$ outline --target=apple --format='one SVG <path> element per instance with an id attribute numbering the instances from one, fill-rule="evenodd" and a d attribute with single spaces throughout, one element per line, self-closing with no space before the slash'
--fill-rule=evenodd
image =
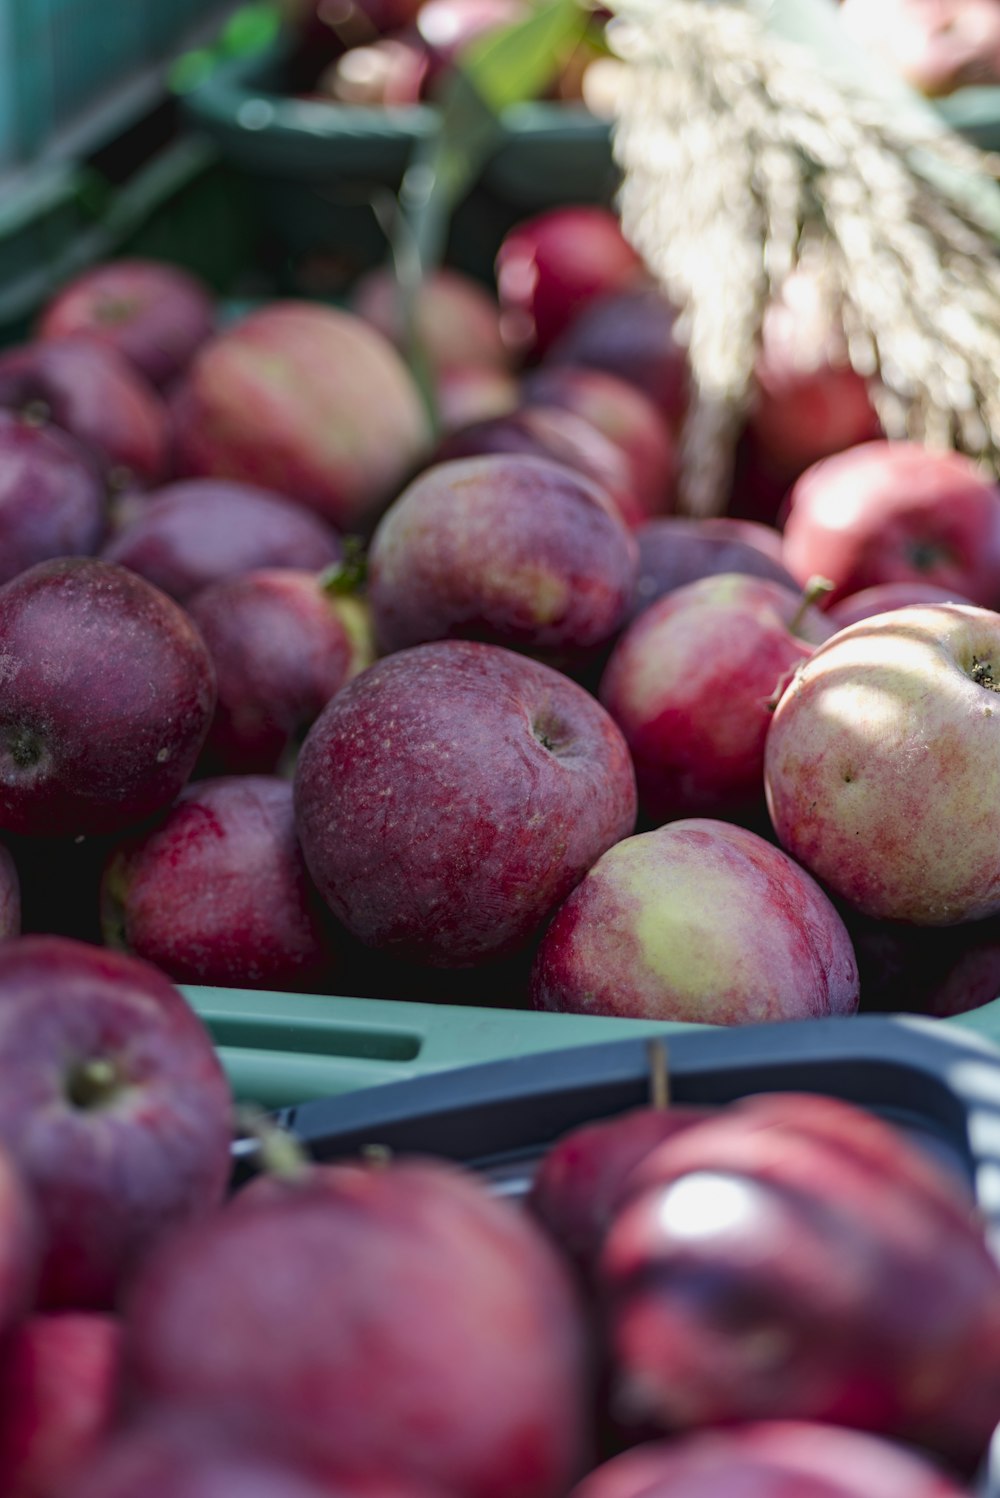
<path id="1" fill-rule="evenodd" d="M 501 337 L 499 306 L 484 286 L 456 270 L 443 267 L 433 270 L 422 283 L 416 297 L 415 330 L 419 345 L 433 375 L 462 366 L 507 370 L 510 357 Z M 391 270 L 383 267 L 368 272 L 356 283 L 349 304 L 351 311 L 365 320 L 403 353 L 408 353 L 400 288 Z"/>
<path id="2" fill-rule="evenodd" d="M 76 277 L 55 296 L 42 313 L 37 330 L 38 338 L 52 340 L 83 334 L 119 353 L 155 386 L 165 387 L 186 369 L 198 348 L 211 336 L 214 324 L 214 306 L 209 291 L 195 276 L 175 265 L 149 260 L 125 259 L 99 264 Z"/>
<path id="3" fill-rule="evenodd" d="M 798 665 L 812 654 L 813 647 L 833 634 L 835 627 L 791 590 L 767 579 L 721 573 L 692 582 L 659 599 L 630 624 L 615 645 L 599 684 L 599 697 L 625 735 L 635 766 L 641 807 L 654 822 L 696 815 L 736 816 L 755 807 L 763 798 L 764 747 L 775 699 Z"/>
<path id="4" fill-rule="evenodd" d="M 76 837 L 121 830 L 167 805 L 187 781 L 207 734 L 215 704 L 215 680 L 210 656 L 193 623 L 177 604 L 136 574 L 106 561 L 72 558 L 39 563 L 0 587 L 0 658 L 5 688 L 0 703 L 0 827 L 19 834 Z"/>
<path id="5" fill-rule="evenodd" d="M 422 98 L 430 65 L 429 51 L 418 37 L 405 33 L 384 35 L 363 45 L 352 46 L 331 62 L 321 75 L 316 86 L 317 96 L 337 103 L 371 108 L 376 107 L 399 108 L 417 105 Z"/>
<path id="6" fill-rule="evenodd" d="M 535 369 L 521 384 L 526 404 L 561 407 L 585 419 L 624 451 L 629 466 L 631 486 L 643 510 L 649 515 L 666 514 L 672 506 L 677 469 L 677 449 L 669 427 L 653 403 L 634 386 L 600 370 L 569 366 L 554 366 Z"/>
<path id="7" fill-rule="evenodd" d="M 549 350 L 546 360 L 547 365 L 571 365 L 599 369 L 623 379 L 641 390 L 661 412 L 676 433 L 688 407 L 689 375 L 686 351 L 676 332 L 677 312 L 658 289 L 639 285 L 607 293 L 586 306 Z"/>
<path id="8" fill-rule="evenodd" d="M 1000 15 L 992 0 L 866 0 L 843 0 L 841 16 L 851 38 L 922 93 L 940 97 L 966 86 L 990 86 L 1000 82 Z"/>
<path id="9" fill-rule="evenodd" d="M 1000 488 L 962 454 L 927 449 L 913 442 L 868 442 L 814 465 L 793 485 L 784 530 L 784 561 L 800 582 L 817 573 L 834 583 L 828 603 L 878 584 L 893 582 L 933 583 L 989 608 L 1000 602 Z"/>
<path id="10" fill-rule="evenodd" d="M 597 1272 L 608 1315 L 615 1403 L 624 1421 L 671 1431 L 773 1417 L 818 1420 L 870 1430 L 923 1445 L 966 1470 L 981 1460 L 996 1424 L 1000 1379 L 996 1352 L 1000 1312 L 1000 1273 L 985 1241 L 983 1225 L 966 1182 L 889 1124 L 846 1102 L 810 1094 L 783 1093 L 751 1097 L 664 1141 L 633 1169 L 603 1246 Z"/>
<path id="11" fill-rule="evenodd" d="M 274 303 L 249 315 L 202 347 L 175 399 L 174 414 L 178 435 L 178 465 L 184 475 L 235 479 L 275 489 L 317 511 L 340 529 L 369 529 L 424 456 L 430 440 L 427 416 L 414 382 L 396 350 L 360 317 L 313 303 Z"/>
<path id="12" fill-rule="evenodd" d="M 971 605 L 971 599 L 958 595 L 952 590 L 930 583 L 904 581 L 904 582 L 878 584 L 842 598 L 826 610 L 827 616 L 838 629 L 885 612 L 913 604 L 930 604 L 951 602 Z"/>
<path id="13" fill-rule="evenodd" d="M 440 371 L 435 380 L 438 425 L 442 433 L 447 434 L 481 421 L 507 414 L 515 410 L 519 403 L 518 382 L 509 372 L 485 365 L 459 366 Z"/>
<path id="14" fill-rule="evenodd" d="M 135 485 L 146 488 L 164 479 L 170 462 L 169 431 L 166 409 L 158 394 L 134 368 L 113 349 L 80 337 L 26 345 L 0 355 L 0 407 L 20 413 L 37 423 L 49 422 L 69 433 L 99 461 L 112 489 L 126 489 Z"/>
<path id="15" fill-rule="evenodd" d="M 588 205 L 554 208 L 516 224 L 503 240 L 497 253 L 495 269 L 506 337 L 513 349 L 526 351 L 532 358 L 540 358 L 594 300 L 646 281 L 646 272 L 639 256 L 624 237 L 617 217 L 603 207 Z"/>
<path id="16" fill-rule="evenodd" d="M 908 606 L 842 629 L 802 665 L 774 712 L 765 750 L 766 793 L 773 826 L 781 845 L 850 906 L 874 917 L 939 927 L 1000 913 L 1000 810 L 994 811 L 993 778 L 1000 775 L 1000 615 L 967 605 Z"/>
<path id="17" fill-rule="evenodd" d="M 756 1422 L 729 1429 L 694 1434 L 667 1442 L 649 1442 L 616 1456 L 587 1476 L 573 1491 L 570 1498 L 701 1498 L 701 1494 L 733 1495 L 752 1494 L 754 1498 L 875 1498 L 964 1498 L 964 1492 L 936 1466 L 909 1449 L 869 1434 L 822 1424 L 777 1420 Z"/>
<path id="18" fill-rule="evenodd" d="M 550 459 L 583 474 L 604 490 L 615 510 L 629 527 L 637 527 L 649 517 L 633 485 L 632 471 L 626 453 L 589 421 L 568 409 L 540 405 L 523 407 L 508 414 L 475 423 L 445 436 L 436 449 L 435 461 L 439 463 L 493 454 L 514 455 Z"/>
<path id="19" fill-rule="evenodd" d="M 993 1002 L 1000 994 L 1000 918 L 995 917 L 943 929 L 870 919 L 846 908 L 843 913 L 858 958 L 862 1010 L 916 1013 L 938 1018 L 954 1017 Z"/>
<path id="20" fill-rule="evenodd" d="M 5 583 L 37 563 L 61 556 L 91 554 L 98 550 L 105 534 L 107 503 L 105 486 L 100 472 L 88 452 L 73 439 L 55 427 L 41 426 L 8 412 L 0 411 L 0 583 Z"/>
<path id="21" fill-rule="evenodd" d="M 605 497 L 585 478 L 562 465 L 535 458 L 495 455 L 443 463 L 427 469 L 392 505 L 376 529 L 369 552 L 369 598 L 376 636 L 383 654 L 430 640 L 465 637 L 523 649 L 565 663 L 585 659 L 619 630 L 633 589 L 638 549 L 625 523 L 609 510 Z"/>
<path id="22" fill-rule="evenodd" d="M 540 1229 L 516 1206 L 493 1196 L 477 1178 L 445 1163 L 413 1159 L 366 1166 L 318 1167 L 282 1191 L 249 1189 L 214 1217 L 174 1237 L 147 1265 L 128 1301 L 132 1374 L 138 1399 L 161 1407 L 197 1411 L 236 1436 L 266 1432 L 269 1440 L 334 1485 L 341 1472 L 384 1474 L 473 1498 L 559 1498 L 582 1469 L 585 1452 L 587 1362 L 580 1316 L 567 1270 Z"/>
<path id="23" fill-rule="evenodd" d="M 0 843 L 0 942 L 19 936 L 21 928 L 21 900 L 20 881 L 16 865 L 8 848 Z"/>
<path id="24" fill-rule="evenodd" d="M 186 607 L 212 657 L 217 684 L 217 705 L 205 746 L 203 763 L 227 773 L 264 773 L 276 770 L 329 700 L 351 679 L 374 660 L 375 652 L 367 604 L 360 598 L 339 593 L 336 569 L 331 577 L 295 569 L 256 569 L 209 585 L 188 600 Z"/>
<path id="25" fill-rule="evenodd" d="M 0 1144 L 0 1348 L 14 1328 L 28 1313 L 33 1303 L 37 1287 L 40 1232 L 36 1209 L 25 1180 L 10 1152 Z"/>
<path id="26" fill-rule="evenodd" d="M 152 966 L 125 955 L 56 936 L 38 936 L 0 944 L 0 1141 L 19 1167 L 36 1200 L 44 1231 L 38 1304 L 43 1309 L 108 1309 L 156 1242 L 177 1227 L 220 1203 L 230 1174 L 231 1097 L 208 1032 L 172 983 Z"/>
<path id="27" fill-rule="evenodd" d="M 175 483 L 120 507 L 117 528 L 102 550 L 104 558 L 127 567 L 181 602 L 208 584 L 261 567 L 322 569 L 339 561 L 343 550 L 337 533 L 316 514 L 277 494 L 245 484 L 222 480 L 193 480 Z"/>
<path id="28" fill-rule="evenodd" d="M 62 1312 L 31 1316 L 13 1331 L 0 1354 L 0 1498 L 47 1498 L 65 1488 L 110 1435 L 118 1419 L 122 1389 L 123 1329 L 117 1317 L 94 1312 Z"/>
<path id="29" fill-rule="evenodd" d="M 329 703 L 305 739 L 294 776 L 297 826 L 308 869 L 334 914 L 363 943 L 432 966 L 474 966 L 521 948 L 604 850 L 632 831 L 636 813 L 634 772 L 623 737 L 603 708 L 580 686 L 543 664 L 485 642 L 444 641 L 397 652 L 362 673 Z"/>
<path id="30" fill-rule="evenodd" d="M 639 566 L 630 614 L 632 618 L 678 588 L 702 578 L 725 573 L 737 573 L 769 580 L 796 591 L 800 586 L 780 560 L 781 537 L 774 529 L 758 523 L 723 517 L 690 518 L 671 516 L 651 519 L 636 530 L 639 553 Z"/>
<path id="31" fill-rule="evenodd" d="M 858 972 L 852 946 L 842 919 L 814 880 L 779 849 L 745 828 L 709 819 L 686 819 L 621 840 L 597 861 L 555 915 L 539 947 L 531 977 L 531 998 L 535 1009 L 660 1020 L 733 1025 L 854 1013 L 858 1003 Z"/>

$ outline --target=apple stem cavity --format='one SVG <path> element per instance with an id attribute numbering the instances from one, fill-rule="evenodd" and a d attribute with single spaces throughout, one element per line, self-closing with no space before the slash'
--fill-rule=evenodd
<path id="1" fill-rule="evenodd" d="M 1000 686 L 995 679 L 991 662 L 973 656 L 970 674 L 974 682 L 985 689 L 995 692 L 1000 692 Z"/>
<path id="2" fill-rule="evenodd" d="M 261 1173 L 291 1182 L 302 1180 L 308 1175 L 311 1162 L 298 1137 L 276 1123 L 261 1109 L 245 1104 L 236 1110 L 236 1124 L 239 1135 L 255 1142 L 256 1148 L 251 1161 Z"/>
<path id="3" fill-rule="evenodd" d="M 361 591 L 367 579 L 367 557 L 364 542 L 359 536 L 349 535 L 343 538 L 343 557 L 320 574 L 319 586 L 326 595 L 333 597 L 352 596 Z"/>
<path id="4" fill-rule="evenodd" d="M 14 729 L 10 734 L 8 741 L 9 752 L 14 765 L 21 769 L 29 769 L 36 765 L 42 757 L 42 744 L 37 734 L 28 726 L 21 726 Z"/>
<path id="5" fill-rule="evenodd" d="M 824 595 L 832 591 L 835 585 L 831 580 L 819 575 L 813 575 L 808 580 L 803 590 L 798 607 L 788 624 L 789 633 L 798 636 L 808 611 Z"/>
<path id="6" fill-rule="evenodd" d="M 26 403 L 20 410 L 20 416 L 26 425 L 34 427 L 44 427 L 50 421 L 51 411 L 49 406 L 43 399 L 37 398 Z"/>
<path id="7" fill-rule="evenodd" d="M 647 1041 L 647 1052 L 649 1071 L 650 1104 L 655 1110 L 666 1110 L 670 1105 L 670 1091 L 668 1053 L 665 1041 L 661 1038 L 655 1038 Z"/>
<path id="8" fill-rule="evenodd" d="M 115 1064 L 106 1057 L 94 1057 L 73 1067 L 68 1076 L 66 1091 L 70 1103 L 78 1110 L 88 1112 L 97 1111 L 112 1102 L 121 1090 L 122 1079 Z"/>

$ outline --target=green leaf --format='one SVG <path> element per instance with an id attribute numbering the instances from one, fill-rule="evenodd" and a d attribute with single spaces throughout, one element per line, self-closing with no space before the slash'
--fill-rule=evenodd
<path id="1" fill-rule="evenodd" d="M 548 0 L 524 21 L 486 36 L 475 42 L 464 52 L 459 69 L 494 114 L 515 104 L 537 98 L 555 77 L 567 55 L 582 38 L 588 26 L 588 16 L 579 0 Z"/>

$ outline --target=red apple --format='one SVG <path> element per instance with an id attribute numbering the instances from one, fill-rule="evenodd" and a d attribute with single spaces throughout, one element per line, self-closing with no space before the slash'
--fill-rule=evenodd
<path id="1" fill-rule="evenodd" d="M 496 276 L 501 304 L 505 315 L 505 333 L 513 348 L 525 348 L 532 356 L 541 357 L 593 301 L 646 280 L 643 263 L 623 235 L 617 217 L 602 207 L 582 205 L 552 209 L 516 225 L 503 240 L 496 258 Z"/>
<path id="2" fill-rule="evenodd" d="M 795 591 L 800 586 L 780 561 L 781 538 L 777 532 L 761 524 L 724 517 L 693 519 L 671 516 L 651 519 L 636 531 L 639 553 L 639 565 L 631 612 L 633 618 L 665 595 L 699 579 L 724 573 L 738 573 L 770 580 Z"/>
<path id="3" fill-rule="evenodd" d="M 81 274 L 60 291 L 43 312 L 38 327 L 38 337 L 47 340 L 82 334 L 117 351 L 156 386 L 166 386 L 186 369 L 197 349 L 212 333 L 214 321 L 213 303 L 206 287 L 191 274 L 172 264 L 136 259 L 103 263 Z"/>
<path id="4" fill-rule="evenodd" d="M 181 602 L 209 583 L 262 567 L 322 569 L 338 561 L 343 553 L 337 533 L 314 513 L 280 495 L 238 483 L 219 480 L 194 480 L 173 484 L 145 497 L 135 498 L 120 509 L 118 528 L 103 549 L 103 557 L 129 568 Z"/>
<path id="5" fill-rule="evenodd" d="M 43 1308 L 100 1309 L 109 1307 L 152 1247 L 170 1230 L 207 1212 L 221 1200 L 230 1174 L 231 1102 L 228 1085 L 206 1030 L 174 986 L 156 969 L 131 957 L 55 936 L 27 937 L 0 945 L 0 1135 L 34 1194 L 44 1229 L 39 1303 Z"/>
<path id="6" fill-rule="evenodd" d="M 844 915 L 858 959 L 862 1010 L 916 1013 L 945 1019 L 992 1003 L 1000 994 L 1000 918 L 980 920 L 945 929 L 869 919 L 845 908 Z"/>
<path id="7" fill-rule="evenodd" d="M 871 916 L 939 927 L 1000 913 L 1000 812 L 994 812 L 993 778 L 1000 780 L 1000 616 L 987 610 L 953 604 L 909 607 L 876 616 L 839 631 L 804 664 L 779 702 L 768 735 L 764 765 L 768 803 L 776 834 L 784 847 L 848 904 Z"/>
<path id="8" fill-rule="evenodd" d="M 763 799 L 764 747 L 774 702 L 794 670 L 836 628 L 792 590 L 770 580 L 734 574 L 722 574 L 690 583 L 661 598 L 634 620 L 617 642 L 600 681 L 599 697 L 625 735 L 636 768 L 640 806 L 657 823 L 685 815 L 738 815 Z"/>
<path id="9" fill-rule="evenodd" d="M 274 771 L 335 694 L 374 659 L 374 646 L 366 602 L 340 593 L 319 574 L 288 568 L 254 570 L 210 584 L 187 601 L 187 610 L 203 638 L 213 662 L 217 684 L 217 705 L 205 747 L 205 763 L 230 774 Z"/>
<path id="10" fill-rule="evenodd" d="M 98 550 L 105 532 L 107 500 L 103 478 L 88 452 L 70 437 L 55 427 L 37 425 L 11 413 L 0 412 L 0 584 L 8 581 L 37 563 L 61 556 L 90 554 Z"/>
<path id="11" fill-rule="evenodd" d="M 486 456 L 440 464 L 427 470 L 393 503 L 376 530 L 369 553 L 369 597 L 377 639 L 384 654 L 430 640 L 465 637 L 516 647 L 566 663 L 587 658 L 620 628 L 633 588 L 638 553 L 632 535 L 589 480 L 558 463 L 523 457 Z"/>
<path id="12" fill-rule="evenodd" d="M 528 404 L 564 408 L 588 421 L 623 450 L 628 462 L 632 488 L 643 510 L 650 515 L 665 514 L 672 506 L 677 469 L 677 452 L 669 427 L 653 403 L 638 388 L 600 370 L 569 366 L 554 366 L 537 369 L 523 383 L 523 395 Z"/>
<path id="13" fill-rule="evenodd" d="M 129 1304 L 133 1376 L 138 1397 L 176 1408 L 195 1409 L 235 1434 L 262 1433 L 334 1484 L 342 1472 L 385 1473 L 472 1498 L 558 1498 L 581 1469 L 585 1446 L 587 1364 L 580 1321 L 568 1274 L 540 1229 L 515 1206 L 493 1196 L 476 1178 L 444 1164 L 412 1160 L 378 1167 L 328 1167 L 320 1183 L 307 1176 L 297 1189 L 248 1196 L 164 1246 L 137 1283 Z"/>
<path id="14" fill-rule="evenodd" d="M 505 415 L 515 410 L 520 400 L 517 380 L 508 372 L 485 365 L 454 366 L 437 374 L 435 385 L 438 423 L 441 431 L 447 434 L 481 421 Z"/>
<path id="15" fill-rule="evenodd" d="M 27 1314 L 33 1302 L 37 1286 L 40 1233 L 36 1210 L 27 1188 L 27 1184 L 10 1152 L 0 1144 L 0 1346 L 4 1343 L 11 1331 Z"/>
<path id="16" fill-rule="evenodd" d="M 967 457 L 906 442 L 869 442 L 814 465 L 794 485 L 784 532 L 784 559 L 791 572 L 802 581 L 817 573 L 833 582 L 830 603 L 874 585 L 892 582 L 933 583 L 989 608 L 1000 602 L 1000 489 Z"/>
<path id="17" fill-rule="evenodd" d="M 21 899 L 20 882 L 17 868 L 9 850 L 0 843 L 0 942 L 19 936 L 21 928 Z"/>
<path id="18" fill-rule="evenodd" d="M 600 858 L 557 912 L 538 950 L 531 978 L 531 998 L 536 1009 L 698 1023 L 739 1024 L 853 1013 L 858 1003 L 858 973 L 845 924 L 818 885 L 792 859 L 747 829 L 719 821 L 689 818 L 621 841 Z"/>
<path id="19" fill-rule="evenodd" d="M 305 740 L 296 769 L 295 796 L 298 831 L 309 870 L 334 913 L 362 942 L 433 966 L 468 967 L 521 948 L 605 849 L 632 831 L 635 817 L 635 778 L 623 738 L 607 714 L 583 688 L 545 665 L 489 644 L 449 640 L 396 653 L 361 674 L 329 703 Z"/>
<path id="20" fill-rule="evenodd" d="M 314 509 L 343 530 L 370 528 L 425 454 L 429 439 L 427 417 L 415 384 L 396 350 L 361 318 L 316 304 L 275 303 L 251 314 L 203 346 L 175 400 L 179 466 L 185 475 L 228 478 L 270 487 Z"/>
<path id="21" fill-rule="evenodd" d="M 599 369 L 618 376 L 642 391 L 663 414 L 676 432 L 687 409 L 689 376 L 686 352 L 676 334 L 677 313 L 658 289 L 640 286 L 604 294 L 582 310 L 552 347 L 547 357 L 547 364 L 580 366 Z"/>
<path id="22" fill-rule="evenodd" d="M 295 832 L 291 783 L 273 776 L 243 775 L 198 781 L 188 786 L 164 818 L 148 832 L 120 847 L 110 860 L 102 881 L 101 896 L 105 941 L 129 950 L 180 983 L 260 989 L 318 991 L 327 990 L 336 962 L 335 945 L 309 882 Z"/>
<path id="23" fill-rule="evenodd" d="M 122 1378 L 122 1327 L 117 1319 L 106 1314 L 65 1312 L 33 1316 L 15 1329 L 0 1354 L 0 1498 L 50 1498 L 71 1482 L 109 1436 L 118 1418 Z"/>
<path id="24" fill-rule="evenodd" d="M 4 664 L 4 690 L 0 706 L 0 826 L 15 833 L 76 836 L 121 830 L 169 804 L 189 777 L 208 730 L 215 703 L 215 681 L 210 657 L 192 622 L 172 600 L 137 575 L 111 563 L 86 558 L 42 562 L 0 588 L 0 659 Z"/>
<path id="25" fill-rule="evenodd" d="M 768 1421 L 686 1436 L 669 1442 L 648 1443 L 617 1456 L 594 1471 L 572 1491 L 571 1498 L 711 1498 L 833 1498 L 965 1498 L 964 1491 L 935 1466 L 908 1449 L 864 1433 L 804 1422 Z"/>
<path id="26" fill-rule="evenodd" d="M 878 584 L 842 598 L 826 610 L 829 620 L 839 629 L 886 612 L 913 604 L 930 604 L 951 602 L 970 605 L 972 600 L 955 594 L 952 590 L 931 583 L 905 582 Z"/>
<path id="27" fill-rule="evenodd" d="M 148 487 L 164 479 L 170 460 L 167 410 L 158 394 L 134 368 L 112 348 L 79 337 L 31 344 L 0 355 L 0 407 L 11 409 L 36 421 L 50 422 L 69 433 L 99 462 L 112 488 Z"/>
<path id="28" fill-rule="evenodd" d="M 497 302 L 484 286 L 456 270 L 441 267 L 429 274 L 422 284 L 416 298 L 415 331 L 421 349 L 433 374 L 461 367 L 483 367 L 506 370 L 510 359 L 500 333 L 500 316 Z M 407 350 L 401 294 L 392 270 L 381 268 L 369 272 L 356 284 L 350 300 L 351 311 L 362 318 L 405 354 Z"/>

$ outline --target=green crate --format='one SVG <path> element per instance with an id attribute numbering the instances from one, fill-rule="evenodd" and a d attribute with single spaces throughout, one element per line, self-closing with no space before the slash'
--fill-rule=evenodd
<path id="1" fill-rule="evenodd" d="M 705 1027 L 619 1019 L 473 1007 L 187 986 L 182 991 L 209 1026 L 238 1099 L 273 1109 L 378 1084 L 416 1078 L 456 1067 L 619 1039 L 684 1032 Z M 972 1031 L 1000 1043 L 1000 999 L 978 1010 L 938 1024 Z"/>

